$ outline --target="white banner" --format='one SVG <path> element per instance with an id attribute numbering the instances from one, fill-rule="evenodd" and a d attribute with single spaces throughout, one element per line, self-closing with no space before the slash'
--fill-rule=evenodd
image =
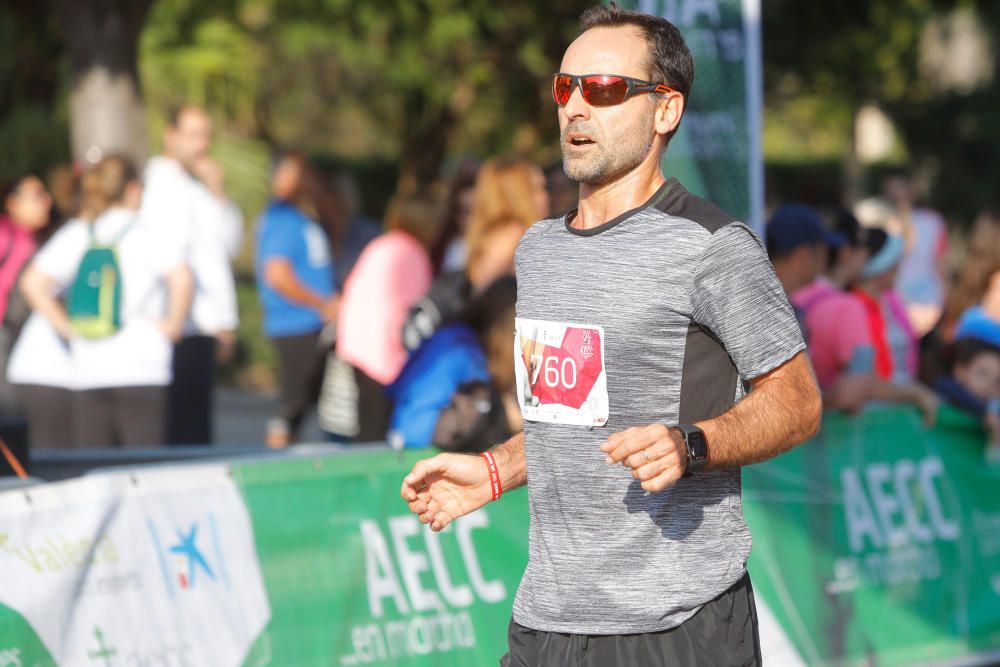
<path id="1" fill-rule="evenodd" d="M 200 465 L 123 473 L 107 473 L 0 494 L 0 602 L 20 613 L 30 623 L 58 665 L 179 665 L 223 667 L 238 666 L 271 617 L 248 514 L 242 498 L 224 465 Z"/>

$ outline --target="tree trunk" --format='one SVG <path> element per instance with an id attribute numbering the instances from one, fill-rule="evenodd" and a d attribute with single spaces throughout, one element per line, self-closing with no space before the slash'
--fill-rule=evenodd
<path id="1" fill-rule="evenodd" d="M 125 154 L 140 168 L 149 154 L 145 112 L 138 75 L 138 40 L 153 0 L 53 0 L 53 9 L 63 31 L 71 65 L 70 121 L 72 153 L 77 163 L 92 163 L 109 154 Z"/>

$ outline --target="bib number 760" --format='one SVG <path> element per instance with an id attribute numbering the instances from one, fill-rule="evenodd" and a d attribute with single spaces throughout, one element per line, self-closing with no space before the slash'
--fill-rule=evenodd
<path id="1" fill-rule="evenodd" d="M 540 374 L 544 373 L 544 384 L 550 387 L 562 387 L 570 390 L 576 386 L 578 371 L 574 358 L 564 357 L 561 362 L 557 356 L 544 356 L 540 354 L 532 354 L 530 358 L 532 371 L 530 382 L 532 386 L 536 384 Z"/>
<path id="2" fill-rule="evenodd" d="M 604 331 L 600 326 L 554 322 L 518 317 L 515 322 L 515 335 L 514 346 L 518 399 L 525 421 L 588 426 L 600 426 L 607 423 L 609 416 L 609 406 L 604 355 Z"/>

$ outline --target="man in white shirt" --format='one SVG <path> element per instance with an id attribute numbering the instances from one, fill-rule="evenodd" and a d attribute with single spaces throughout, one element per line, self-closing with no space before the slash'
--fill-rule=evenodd
<path id="1" fill-rule="evenodd" d="M 217 348 L 220 342 L 227 347 L 231 345 L 238 322 L 236 291 L 230 262 L 238 243 L 233 241 L 233 229 L 242 227 L 242 221 L 234 223 L 233 216 L 239 213 L 221 191 L 221 177 L 209 187 L 195 176 L 199 173 L 211 175 L 204 166 L 211 143 L 212 123 L 204 109 L 187 106 L 170 115 L 164 135 L 164 154 L 150 159 L 145 171 L 145 187 L 140 214 L 144 223 L 166 229 L 179 244 L 195 279 L 195 291 L 185 335 L 175 347 L 173 357 L 173 378 L 169 394 L 167 436 L 169 444 L 209 444 L 212 440 L 212 407 Z"/>

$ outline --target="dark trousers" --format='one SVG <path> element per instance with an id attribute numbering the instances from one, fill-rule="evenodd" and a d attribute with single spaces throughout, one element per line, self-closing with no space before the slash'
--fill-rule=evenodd
<path id="1" fill-rule="evenodd" d="M 384 442 L 393 407 L 383 385 L 346 361 L 332 354 L 326 365 L 322 390 L 319 420 L 321 428 L 326 432 L 332 441 L 343 443 L 357 443 Z"/>
<path id="2" fill-rule="evenodd" d="M 216 339 L 211 336 L 185 336 L 174 346 L 172 367 L 173 377 L 168 393 L 166 422 L 167 444 L 176 445 L 207 445 L 213 442 L 213 404 L 216 358 Z"/>
<path id="3" fill-rule="evenodd" d="M 74 419 L 73 392 L 67 389 L 40 385 L 18 385 L 16 389 L 18 397 L 28 421 L 28 440 L 31 449 L 65 449 L 74 447 L 75 442 L 73 425 Z"/>
<path id="4" fill-rule="evenodd" d="M 761 667 L 761 657 L 757 616 L 749 576 L 745 575 L 734 586 L 702 607 L 695 615 L 677 627 L 658 632 L 628 635 L 600 635 L 592 636 L 530 630 L 511 620 L 508 632 L 509 653 L 501 658 L 501 667 L 597 667 L 619 666 L 666 667 Z"/>
<path id="5" fill-rule="evenodd" d="M 390 419 L 392 414 L 393 406 L 386 393 L 386 387 L 359 369 L 355 368 L 355 378 L 358 388 L 358 403 L 360 430 L 356 439 L 357 443 L 385 442 Z"/>
<path id="6" fill-rule="evenodd" d="M 96 389 L 74 392 L 74 426 L 76 443 L 82 447 L 163 445 L 164 440 L 167 388 L 160 386 L 122 387 Z"/>
<path id="7" fill-rule="evenodd" d="M 323 379 L 326 351 L 318 348 L 320 330 L 305 334 L 276 337 L 271 339 L 279 355 L 280 416 L 287 424 L 290 436 L 294 439 L 297 435 L 305 415 L 316 404 Z"/>

